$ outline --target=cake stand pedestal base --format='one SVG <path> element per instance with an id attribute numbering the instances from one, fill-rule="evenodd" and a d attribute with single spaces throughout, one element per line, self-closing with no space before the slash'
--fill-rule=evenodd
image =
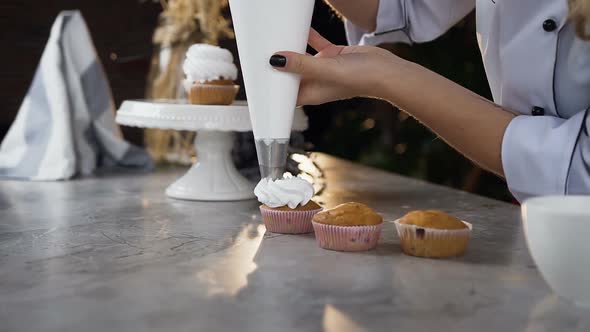
<path id="1" fill-rule="evenodd" d="M 166 195 L 175 199 L 213 201 L 230 201 L 251 199 L 255 198 L 253 193 L 254 185 L 239 173 L 233 163 L 231 155 L 234 134 L 230 132 L 205 130 L 198 130 L 195 142 L 197 161 L 186 174 L 167 188 Z"/>
<path id="2" fill-rule="evenodd" d="M 155 128 L 171 130 L 181 130 L 198 132 L 195 142 L 197 161 L 184 176 L 176 181 L 166 189 L 166 195 L 172 198 L 178 199 L 202 201 L 229 201 L 253 199 L 254 184 L 250 182 L 236 170 L 231 157 L 231 152 L 233 145 L 233 132 L 246 132 L 253 131 L 246 102 L 237 102 L 232 105 L 195 105 L 187 104 L 186 100 L 128 100 L 123 102 L 117 113 L 116 122 L 122 125 L 143 128 Z M 306 129 L 309 121 L 301 109 L 295 109 L 293 121 L 293 131 L 302 131 Z"/>

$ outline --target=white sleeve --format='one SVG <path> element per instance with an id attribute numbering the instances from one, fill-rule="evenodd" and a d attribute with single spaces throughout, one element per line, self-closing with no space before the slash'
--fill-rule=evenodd
<path id="1" fill-rule="evenodd" d="M 590 128 L 590 122 L 589 109 L 578 113 L 568 120 L 550 116 L 519 116 L 512 120 L 504 135 L 502 146 L 502 162 L 508 185 L 513 195 L 521 202 L 530 197 L 545 195 L 590 194 L 590 137 L 588 132 Z"/>
<path id="2" fill-rule="evenodd" d="M 345 19 L 345 24 L 349 45 L 376 45 L 388 42 L 424 42 L 433 40 L 445 32 L 475 8 L 475 0 L 380 0 L 376 25 L 376 30 L 372 32 L 364 31 Z"/>

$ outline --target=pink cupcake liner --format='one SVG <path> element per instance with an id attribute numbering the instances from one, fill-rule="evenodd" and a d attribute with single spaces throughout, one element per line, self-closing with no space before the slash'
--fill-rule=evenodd
<path id="1" fill-rule="evenodd" d="M 322 248 L 330 250 L 355 252 L 353 251 L 366 251 L 376 248 L 381 232 L 382 224 L 367 226 L 344 226 L 328 225 L 312 222 L 318 245 Z"/>
<path id="2" fill-rule="evenodd" d="M 323 210 L 321 209 L 302 211 L 281 211 L 268 209 L 260 207 L 262 218 L 267 230 L 274 233 L 289 234 L 299 234 L 312 233 L 314 230 L 311 221 L 314 215 Z"/>

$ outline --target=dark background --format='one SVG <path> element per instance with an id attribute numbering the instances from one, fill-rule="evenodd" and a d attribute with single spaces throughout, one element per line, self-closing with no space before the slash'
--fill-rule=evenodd
<path id="1" fill-rule="evenodd" d="M 4 136 L 15 116 L 30 83 L 48 37 L 52 23 L 60 10 L 79 9 L 86 19 L 99 55 L 108 75 L 117 106 L 126 99 L 143 97 L 152 49 L 151 38 L 161 6 L 150 1 L 126 0 L 79 1 L 71 0 L 40 1 L 36 0 L 1 0 L 0 5 L 0 39 L 3 45 L 0 64 L 0 139 Z M 357 99 L 305 108 L 310 120 L 310 128 L 305 134 L 311 150 L 321 151 L 366 164 L 499 199 L 513 201 L 503 181 L 476 167 L 415 121 L 383 101 Z M 490 96 L 475 38 L 474 16 L 470 16 L 436 41 L 419 45 L 384 45 L 399 55 L 417 62 L 449 78 L 486 97 Z M 336 44 L 346 43 L 342 23 L 322 1 L 318 0 L 312 26 Z M 124 128 L 125 137 L 137 144 L 142 144 L 142 130 Z M 227 40 L 221 44 L 236 53 L 235 41 Z"/>

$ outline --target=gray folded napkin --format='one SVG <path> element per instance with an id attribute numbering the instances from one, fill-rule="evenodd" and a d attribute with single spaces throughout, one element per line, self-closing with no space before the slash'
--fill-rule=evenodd
<path id="1" fill-rule="evenodd" d="M 150 157 L 146 151 L 125 141 L 115 121 L 115 108 L 106 76 L 95 50 L 90 34 L 82 16 L 79 11 L 66 11 L 59 14 L 51 30 L 50 36 L 32 83 L 15 120 L 0 147 L 0 178 L 7 178 L 31 180 L 58 180 L 69 179 L 76 175 L 88 175 L 100 168 L 124 168 L 151 169 L 153 165 Z"/>

